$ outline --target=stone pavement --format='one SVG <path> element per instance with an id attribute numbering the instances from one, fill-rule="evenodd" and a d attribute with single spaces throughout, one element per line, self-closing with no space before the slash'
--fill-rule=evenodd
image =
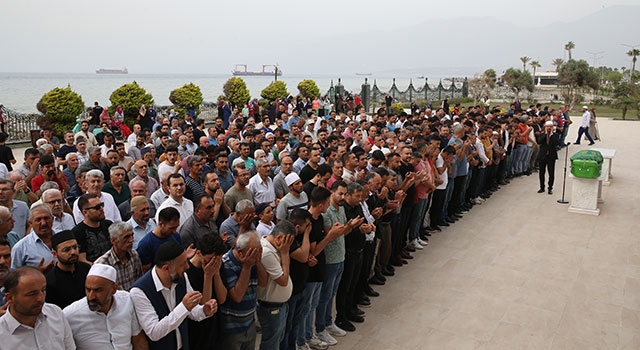
<path id="1" fill-rule="evenodd" d="M 640 237 L 634 229 L 640 218 L 640 185 L 635 177 L 639 172 L 637 137 L 640 133 L 640 123 L 608 120 L 601 118 L 599 124 L 604 141 L 595 145 L 602 148 L 616 148 L 618 152 L 612 167 L 614 177 L 610 187 L 604 187 L 600 217 L 567 213 L 567 206 L 556 202 L 562 195 L 563 150 L 556 166 L 556 183 L 553 195 L 539 194 L 537 173 L 515 179 L 452 226 L 433 236 L 428 247 L 416 253 L 408 265 L 396 269 L 396 276 L 388 278 L 386 286 L 375 286 L 382 296 L 372 299 L 372 307 L 366 310 L 366 323 L 356 325 L 357 331 L 341 338 L 333 349 L 555 349 L 559 350 L 640 349 Z M 580 146 L 570 146 L 569 155 L 589 147 L 584 141 Z M 575 141 L 577 130 L 574 124 L 566 141 Z M 571 178 L 567 178 L 567 199 L 571 202 Z"/>

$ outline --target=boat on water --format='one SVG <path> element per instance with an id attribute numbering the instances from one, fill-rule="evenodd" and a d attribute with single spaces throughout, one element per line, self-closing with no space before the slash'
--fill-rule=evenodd
<path id="1" fill-rule="evenodd" d="M 275 76 L 273 75 L 281 76 L 282 72 L 277 65 L 262 65 L 262 71 L 247 71 L 247 64 L 236 64 L 234 69 L 231 73 L 235 76 Z M 270 70 L 267 70 L 267 67 L 274 67 Z M 244 68 L 239 70 L 239 67 Z"/>
<path id="2" fill-rule="evenodd" d="M 122 69 L 100 69 L 96 70 L 96 74 L 128 74 L 128 70 L 126 67 Z"/>

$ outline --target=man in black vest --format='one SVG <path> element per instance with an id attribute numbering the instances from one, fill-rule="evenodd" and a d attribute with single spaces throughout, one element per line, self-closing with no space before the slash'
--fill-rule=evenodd
<path id="1" fill-rule="evenodd" d="M 553 192 L 555 165 L 556 160 L 558 159 L 557 150 L 559 146 L 561 146 L 559 134 L 553 132 L 553 121 L 547 121 L 544 125 L 544 132 L 539 135 L 537 140 L 539 147 L 539 151 L 537 159 L 539 166 L 539 176 L 540 188 L 537 193 L 543 193 L 545 190 L 545 170 L 546 168 L 549 174 L 548 189 L 548 193 L 550 196 Z"/>
<path id="2" fill-rule="evenodd" d="M 185 273 L 189 266 L 187 262 L 187 254 L 178 243 L 172 241 L 163 243 L 158 249 L 155 255 L 155 267 L 142 276 L 134 285 L 130 293 L 135 306 L 135 310 L 140 324 L 150 340 L 149 345 L 150 350 L 159 350 L 178 349 L 189 350 L 189 343 L 186 318 L 188 317 L 193 320 L 200 321 L 212 316 L 217 310 L 217 303 L 215 299 L 204 300 L 201 293 L 193 290 Z"/>

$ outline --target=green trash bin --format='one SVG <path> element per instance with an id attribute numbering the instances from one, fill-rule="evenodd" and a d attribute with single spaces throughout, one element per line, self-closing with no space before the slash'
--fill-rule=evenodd
<path id="1" fill-rule="evenodd" d="M 571 172 L 575 177 L 584 178 L 598 178 L 601 173 L 603 161 L 603 156 L 599 151 L 591 150 L 581 150 L 571 156 Z"/>

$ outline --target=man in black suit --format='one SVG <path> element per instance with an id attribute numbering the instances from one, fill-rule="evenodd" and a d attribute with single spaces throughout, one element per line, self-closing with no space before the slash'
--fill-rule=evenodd
<path id="1" fill-rule="evenodd" d="M 547 121 L 544 125 L 544 132 L 539 135 L 537 139 L 539 150 L 537 160 L 539 164 L 539 174 L 540 188 L 537 193 L 543 193 L 545 190 L 545 170 L 546 168 L 549 174 L 548 189 L 548 194 L 551 196 L 554 182 L 555 163 L 558 158 L 557 151 L 557 147 L 560 146 L 560 139 L 558 134 L 553 132 L 554 125 L 552 121 Z"/>

